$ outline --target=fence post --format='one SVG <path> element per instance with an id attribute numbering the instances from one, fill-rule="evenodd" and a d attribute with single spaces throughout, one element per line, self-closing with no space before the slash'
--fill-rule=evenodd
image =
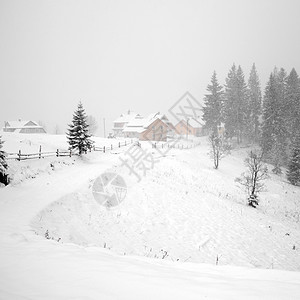
<path id="1" fill-rule="evenodd" d="M 119 149 L 120 147 L 120 141 L 119 143 Z"/>
<path id="2" fill-rule="evenodd" d="M 105 146 L 103 146 L 103 151 L 105 154 Z"/>
<path id="3" fill-rule="evenodd" d="M 113 149 L 113 145 L 111 143 L 111 151 Z"/>
<path id="4" fill-rule="evenodd" d="M 19 162 L 21 159 L 21 150 L 19 150 L 18 157 Z"/>
<path id="5" fill-rule="evenodd" d="M 56 154 L 57 157 L 59 157 L 59 149 L 57 149 Z"/>
<path id="6" fill-rule="evenodd" d="M 72 154 L 72 150 L 70 148 L 70 154 L 69 154 L 71 158 Z"/>
<path id="7" fill-rule="evenodd" d="M 126 145 L 126 139 L 125 141 L 125 147 Z"/>
<path id="8" fill-rule="evenodd" d="M 39 151 L 39 160 L 41 157 L 41 146 L 40 144 Z"/>

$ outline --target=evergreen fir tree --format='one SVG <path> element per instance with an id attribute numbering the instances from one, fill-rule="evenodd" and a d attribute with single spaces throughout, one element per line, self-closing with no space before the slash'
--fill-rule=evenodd
<path id="1" fill-rule="evenodd" d="M 207 128 L 210 132 L 214 132 L 217 136 L 218 134 L 218 126 L 220 126 L 222 121 L 222 110 L 223 102 L 222 104 L 223 98 L 222 100 L 223 94 L 222 87 L 218 82 L 216 72 L 214 71 L 211 79 L 211 83 L 207 87 L 207 91 L 210 93 L 206 95 L 205 94 L 203 112 L 203 116 L 202 118 L 205 123 L 205 128 Z"/>
<path id="2" fill-rule="evenodd" d="M 271 73 L 269 80 L 266 85 L 263 104 L 263 119 L 262 128 L 261 145 L 264 155 L 267 156 L 270 152 L 272 148 L 272 146 L 274 142 L 273 127 L 274 111 L 273 112 L 274 106 L 274 102 L 276 98 L 276 85 L 274 75 L 275 74 Z"/>
<path id="3" fill-rule="evenodd" d="M 274 165 L 273 173 L 281 173 L 281 166 L 286 165 L 288 161 L 288 131 L 286 119 L 287 110 L 286 95 L 286 86 L 287 76 L 285 71 L 282 67 L 275 78 L 276 79 L 277 91 L 277 98 L 275 102 L 276 104 L 276 112 L 274 120 L 273 130 L 275 138 L 275 142 L 273 146 L 272 155 L 272 162 Z"/>
<path id="4" fill-rule="evenodd" d="M 286 107 L 287 109 L 286 100 L 286 74 L 283 68 L 278 72 L 276 68 L 271 75 L 266 87 L 264 99 L 263 111 L 262 139 L 261 143 L 265 156 L 274 166 L 273 172 L 277 173 L 281 173 L 281 166 L 287 164 L 288 135 L 286 120 Z"/>
<path id="5" fill-rule="evenodd" d="M 237 139 L 239 144 L 242 140 L 242 137 L 245 136 L 245 135 L 247 131 L 247 127 L 250 121 L 249 118 L 249 113 L 248 94 L 248 90 L 247 85 L 245 81 L 243 72 L 241 67 L 239 65 L 237 72 L 237 109 L 236 107 L 237 115 Z"/>
<path id="6" fill-rule="evenodd" d="M 236 133 L 236 117 L 235 108 L 237 100 L 236 89 L 236 83 L 237 79 L 236 72 L 237 72 L 235 64 L 233 64 L 232 68 L 231 68 L 225 81 L 226 81 L 224 99 L 224 120 L 226 133 L 227 137 L 232 138 Z"/>
<path id="7" fill-rule="evenodd" d="M 237 136 L 237 142 L 240 143 L 245 132 L 246 123 L 247 119 L 247 86 L 244 79 L 244 75 L 242 70 L 240 66 L 236 69 L 235 65 L 233 65 L 226 79 L 225 97 L 224 106 L 224 115 L 226 134 L 230 137 Z"/>
<path id="8" fill-rule="evenodd" d="M 5 153 L 2 149 L 3 145 L 4 142 L 2 140 L 0 135 L 0 183 L 8 184 L 8 179 L 7 173 L 8 165 L 6 161 L 6 158 Z"/>
<path id="9" fill-rule="evenodd" d="M 84 110 L 81 101 L 78 105 L 77 110 L 74 112 L 73 117 L 72 124 L 69 125 L 67 136 L 70 147 L 70 149 L 77 150 L 78 150 L 79 154 L 86 153 L 88 149 L 91 149 L 92 145 L 92 141 L 89 139 L 90 135 L 88 130 L 87 117 Z"/>
<path id="10" fill-rule="evenodd" d="M 290 134 L 289 138 L 290 138 L 291 143 L 292 142 L 298 128 L 300 128 L 300 86 L 299 77 L 295 69 L 293 68 L 290 73 L 287 79 L 286 96 L 286 102 L 287 106 L 286 115 L 286 119 L 288 130 Z"/>
<path id="11" fill-rule="evenodd" d="M 291 157 L 288 165 L 287 178 L 291 184 L 296 185 L 300 185 L 300 131 L 298 128 L 298 131 L 294 138 L 292 146 Z"/>
<path id="12" fill-rule="evenodd" d="M 256 69 L 255 64 L 253 64 L 250 74 L 248 82 L 249 94 L 249 122 L 248 126 L 249 134 L 249 139 L 254 141 L 254 143 L 257 143 L 259 139 L 260 131 L 260 124 L 259 119 L 262 112 L 261 111 L 261 106 L 262 98 L 259 78 Z"/>

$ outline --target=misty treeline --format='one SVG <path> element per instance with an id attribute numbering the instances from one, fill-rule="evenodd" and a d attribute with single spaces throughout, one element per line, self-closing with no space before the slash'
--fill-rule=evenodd
<path id="1" fill-rule="evenodd" d="M 223 87 L 218 81 L 216 72 L 213 72 L 210 83 L 207 88 L 207 93 L 204 98 L 203 119 L 207 131 L 214 136 L 220 137 L 232 143 L 243 144 L 256 144 L 260 146 L 263 156 L 263 160 L 273 165 L 273 172 L 279 175 L 282 171 L 282 167 L 288 168 L 287 177 L 290 182 L 295 185 L 300 184 L 300 82 L 298 74 L 294 68 L 288 73 L 282 68 L 279 69 L 275 68 L 271 73 L 269 79 L 263 92 L 262 92 L 258 73 L 254 63 L 252 67 L 248 79 L 246 81 L 242 68 L 234 64 L 229 71 Z"/>

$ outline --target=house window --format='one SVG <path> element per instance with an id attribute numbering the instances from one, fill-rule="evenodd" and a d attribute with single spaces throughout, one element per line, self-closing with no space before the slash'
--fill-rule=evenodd
<path id="1" fill-rule="evenodd" d="M 163 126 L 160 126 L 161 131 L 163 131 Z"/>
<path id="2" fill-rule="evenodd" d="M 155 130 L 155 126 L 156 125 L 152 126 L 152 130 L 154 131 Z"/>
<path id="3" fill-rule="evenodd" d="M 152 139 L 155 140 L 155 133 L 153 131 Z"/>

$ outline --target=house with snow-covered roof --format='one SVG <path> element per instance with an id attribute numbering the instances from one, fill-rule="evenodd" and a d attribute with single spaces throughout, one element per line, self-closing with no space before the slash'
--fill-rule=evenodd
<path id="1" fill-rule="evenodd" d="M 3 132 L 25 133 L 46 133 L 45 129 L 36 122 L 31 120 L 27 121 L 24 121 L 20 119 L 16 121 L 5 121 L 4 123 Z"/>
<path id="2" fill-rule="evenodd" d="M 143 117 L 136 113 L 132 111 L 128 110 L 128 112 L 120 115 L 113 123 L 113 132 L 114 136 L 119 137 L 124 137 L 123 130 L 127 124 L 131 121 L 136 120 L 143 118 Z"/>
<path id="3" fill-rule="evenodd" d="M 163 115 L 158 112 L 151 114 L 145 118 L 138 118 L 131 121 L 127 123 L 123 130 L 124 136 L 130 138 L 138 138 L 139 140 L 160 141 L 166 141 L 168 134 L 172 128 L 170 125 L 171 124 L 164 114 Z"/>

